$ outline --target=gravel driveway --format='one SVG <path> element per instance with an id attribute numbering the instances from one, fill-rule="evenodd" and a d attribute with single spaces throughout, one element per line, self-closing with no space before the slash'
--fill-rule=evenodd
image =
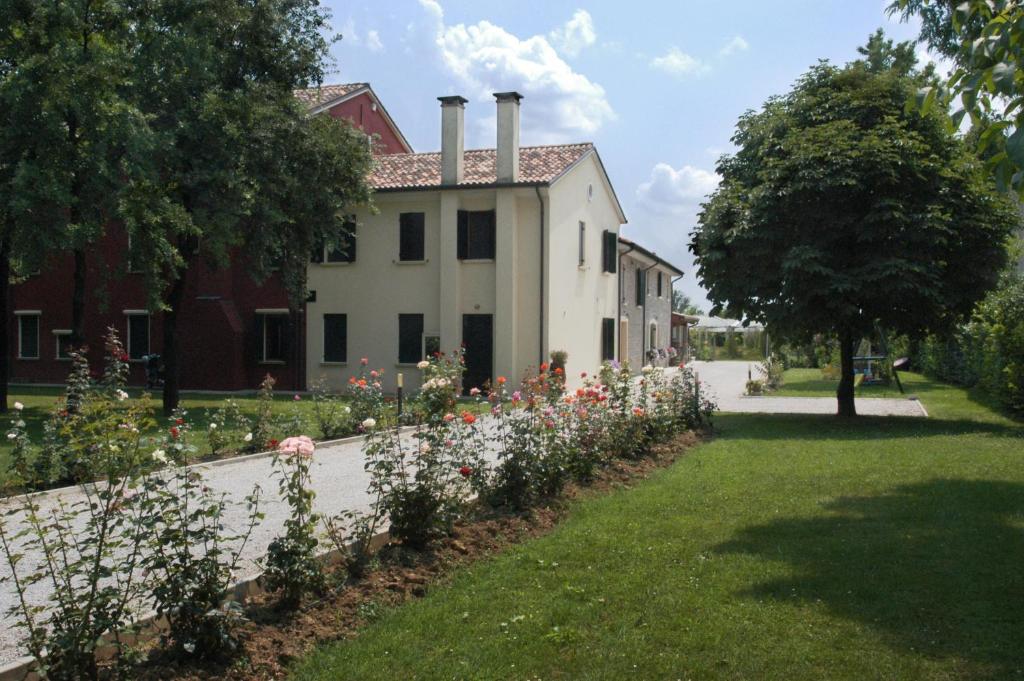
<path id="1" fill-rule="evenodd" d="M 697 361 L 690 365 L 698 375 L 700 379 L 715 397 L 720 411 L 728 412 L 761 413 L 836 414 L 837 405 L 835 397 L 750 397 L 744 395 L 748 372 L 755 364 L 744 361 L 725 361 L 703 362 Z M 871 398 L 855 397 L 857 414 L 880 416 L 903 416 L 926 417 L 927 413 L 920 401 L 907 398 Z"/>

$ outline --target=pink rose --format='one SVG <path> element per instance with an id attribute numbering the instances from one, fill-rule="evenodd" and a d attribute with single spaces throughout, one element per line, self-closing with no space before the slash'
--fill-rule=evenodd
<path id="1" fill-rule="evenodd" d="M 278 445 L 278 451 L 283 454 L 292 454 L 304 457 L 311 457 L 315 449 L 315 443 L 307 436 L 298 436 L 288 437 Z"/>

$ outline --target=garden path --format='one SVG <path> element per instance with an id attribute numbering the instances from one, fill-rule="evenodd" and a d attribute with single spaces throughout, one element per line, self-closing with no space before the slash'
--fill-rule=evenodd
<path id="1" fill-rule="evenodd" d="M 720 411 L 753 413 L 834 414 L 838 406 L 834 397 L 777 397 L 769 396 L 753 397 L 744 395 L 746 382 L 748 378 L 748 370 L 756 375 L 755 363 L 743 361 L 716 361 L 710 362 L 696 361 L 689 364 L 714 397 Z M 877 416 L 903 416 L 926 417 L 927 413 L 919 400 L 907 398 L 875 398 L 855 397 L 857 414 Z"/>

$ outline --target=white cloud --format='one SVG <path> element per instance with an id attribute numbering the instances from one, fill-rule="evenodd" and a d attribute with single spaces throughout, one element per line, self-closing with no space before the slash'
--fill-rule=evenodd
<path id="1" fill-rule="evenodd" d="M 420 4 L 433 19 L 435 26 L 435 45 L 444 66 L 460 85 L 468 89 L 464 94 L 493 108 L 492 92 L 514 90 L 524 94 L 521 127 L 524 142 L 528 144 L 579 141 L 581 136 L 590 137 L 602 126 L 616 117 L 602 87 L 568 65 L 544 35 L 537 35 L 523 39 L 486 20 L 470 25 L 445 25 L 442 7 L 436 0 L 420 0 Z M 493 135 L 493 113 L 480 122 L 481 138 L 486 128 Z"/>
<path id="2" fill-rule="evenodd" d="M 739 52 L 743 52 L 749 50 L 749 43 L 741 36 L 737 35 L 725 44 L 719 51 L 719 56 L 724 58 Z"/>
<path id="3" fill-rule="evenodd" d="M 663 71 L 677 77 L 698 76 L 708 72 L 711 68 L 700 60 L 682 51 L 677 47 L 673 46 L 664 55 L 653 58 L 650 62 L 650 66 Z"/>
<path id="4" fill-rule="evenodd" d="M 551 43 L 555 46 L 564 54 L 571 57 L 577 56 L 583 49 L 592 45 L 596 42 L 597 36 L 591 15 L 585 10 L 577 9 L 571 19 L 561 28 L 551 31 L 548 35 Z"/>
<path id="5" fill-rule="evenodd" d="M 666 163 L 657 163 L 652 170 L 648 181 L 639 185 L 636 195 L 643 206 L 656 213 L 668 213 L 680 215 L 695 215 L 698 207 L 705 197 L 716 189 L 720 178 L 713 172 L 687 165 L 677 169 Z"/>
<path id="6" fill-rule="evenodd" d="M 380 39 L 379 34 L 377 30 L 369 30 L 366 35 L 366 47 L 372 52 L 379 52 L 383 50 L 384 46 Z"/>

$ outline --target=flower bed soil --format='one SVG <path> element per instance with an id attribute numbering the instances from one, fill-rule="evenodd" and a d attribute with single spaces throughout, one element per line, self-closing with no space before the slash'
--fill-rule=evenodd
<path id="1" fill-rule="evenodd" d="M 355 637 L 369 613 L 425 595 L 428 589 L 446 583 L 456 569 L 469 563 L 499 553 L 511 545 L 551 532 L 568 511 L 569 501 L 629 487 L 655 470 L 670 465 L 706 436 L 692 432 L 680 435 L 669 442 L 655 447 L 652 456 L 639 461 L 614 460 L 590 485 L 571 485 L 561 497 L 523 514 L 503 514 L 479 507 L 479 517 L 458 523 L 452 536 L 437 542 L 427 552 L 414 552 L 396 544 L 387 544 L 377 554 L 376 568 L 363 578 L 349 581 L 340 589 L 319 600 L 307 602 L 298 612 L 280 612 L 272 595 L 260 594 L 246 604 L 247 623 L 240 627 L 241 649 L 234 659 L 219 663 L 198 663 L 193 660 L 178 660 L 155 657 L 132 670 L 132 678 L 148 681 L 166 680 L 189 681 L 212 679 L 251 681 L 283 678 L 294 662 L 320 644 Z"/>

